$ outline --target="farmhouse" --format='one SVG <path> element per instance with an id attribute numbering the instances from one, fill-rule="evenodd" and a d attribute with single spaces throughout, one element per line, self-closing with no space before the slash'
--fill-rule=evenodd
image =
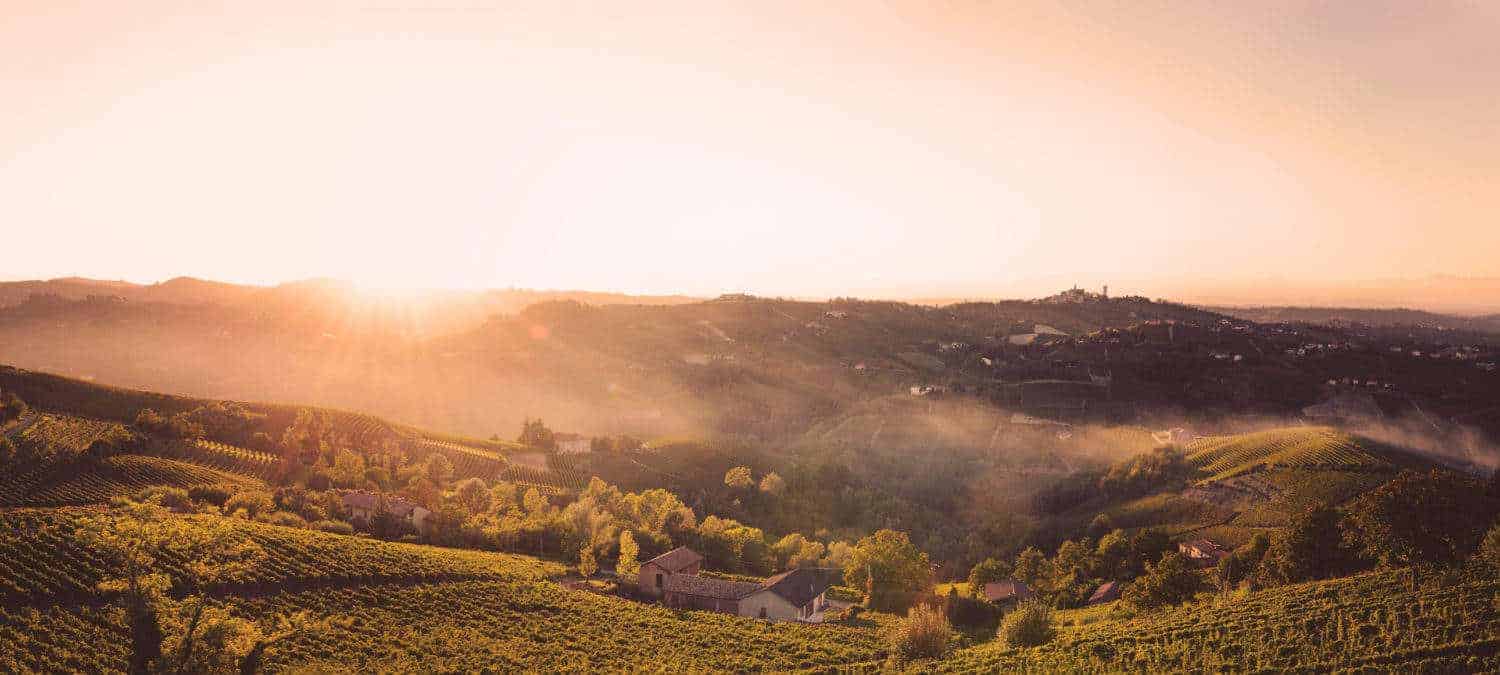
<path id="1" fill-rule="evenodd" d="M 573 454 L 586 453 L 591 451 L 591 438 L 577 434 L 567 433 L 559 433 L 554 435 L 556 452 L 559 454 Z"/>
<path id="2" fill-rule="evenodd" d="M 829 603 L 825 595 L 832 582 L 832 571 L 799 568 L 772 577 L 758 583 L 697 576 L 703 558 L 691 549 L 680 547 L 642 564 L 639 588 L 648 593 L 660 597 L 665 605 L 678 608 L 715 611 L 774 621 L 821 622 Z"/>
<path id="3" fill-rule="evenodd" d="M 665 591 L 667 579 L 677 575 L 697 577 L 703 557 L 690 549 L 683 547 L 678 547 L 643 563 L 640 568 L 638 585 L 641 591 L 656 597 L 661 597 Z"/>
<path id="4" fill-rule="evenodd" d="M 1025 601 L 1034 597 L 1034 592 L 1023 582 L 1012 579 L 1004 580 L 986 583 L 983 590 L 985 599 L 994 603 L 1013 601 Z"/>
<path id="5" fill-rule="evenodd" d="M 1114 601 L 1121 597 L 1122 587 L 1122 583 L 1115 581 L 1109 581 L 1099 586 L 1087 600 L 1087 605 L 1092 606 Z"/>
<path id="6" fill-rule="evenodd" d="M 343 506 L 351 518 L 368 522 L 379 509 L 380 504 L 383 499 L 386 508 L 395 518 L 405 521 L 419 532 L 425 532 L 428 518 L 432 513 L 422 506 L 400 497 L 389 497 L 366 491 L 346 491 L 340 494 Z"/>
<path id="7" fill-rule="evenodd" d="M 1217 564 L 1219 560 L 1229 556 L 1231 552 L 1210 539 L 1198 539 L 1178 543 L 1179 552 L 1200 565 L 1209 566 Z"/>

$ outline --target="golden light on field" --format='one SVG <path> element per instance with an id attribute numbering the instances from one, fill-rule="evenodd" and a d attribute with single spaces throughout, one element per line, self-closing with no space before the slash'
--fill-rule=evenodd
<path id="1" fill-rule="evenodd" d="M 178 274 L 265 284 L 313 276 L 345 278 L 372 289 L 527 286 L 644 292 L 943 295 L 1029 284 L 1028 290 L 1135 280 L 1165 288 L 1185 280 L 1338 279 L 1494 272 L 1500 145 L 1495 5 L 1269 3 L 1054 7 L 1048 4 L 684 3 L 565 9 L 550 4 L 339 3 L 262 2 L 207 8 L 149 0 L 73 8 L 36 3 L 0 8 L 0 221 L 15 250 L 0 275 L 21 278 L 74 274 L 151 281 Z"/>

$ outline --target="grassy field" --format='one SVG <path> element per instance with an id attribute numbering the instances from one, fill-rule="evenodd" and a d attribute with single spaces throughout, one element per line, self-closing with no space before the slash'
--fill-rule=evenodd
<path id="1" fill-rule="evenodd" d="M 1125 671 L 1266 672 L 1352 670 L 1415 672 L 1493 672 L 1500 667 L 1500 616 L 1495 601 L 1500 585 L 1491 574 L 1474 571 L 1450 579 L 1426 578 L 1413 591 L 1406 571 L 1393 571 L 1233 595 L 1207 596 L 1200 602 L 1137 617 L 1105 607 L 1059 612 L 1060 634 L 1050 645 L 1016 650 L 996 642 L 960 651 L 943 661 L 914 664 L 916 669 L 949 672 L 1098 672 Z"/>

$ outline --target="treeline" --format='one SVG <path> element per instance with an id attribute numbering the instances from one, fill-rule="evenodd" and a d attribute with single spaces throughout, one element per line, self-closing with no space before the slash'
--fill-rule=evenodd
<path id="1" fill-rule="evenodd" d="M 1386 483 L 1339 508 L 1326 505 L 1311 508 L 1271 536 L 1261 532 L 1220 560 L 1208 574 L 1200 573 L 1193 562 L 1173 550 L 1174 546 L 1164 534 L 1148 530 L 1129 535 L 1117 529 L 1094 540 L 1087 537 L 1063 542 L 1050 559 L 1035 547 L 1023 550 L 1014 562 L 990 559 L 972 568 L 969 580 L 976 593 L 986 582 L 1013 577 L 1030 585 L 1045 603 L 1060 608 L 1081 606 L 1091 590 L 1106 581 L 1132 581 L 1123 594 L 1126 602 L 1142 610 L 1188 601 L 1203 590 L 1244 587 L 1252 590 L 1343 576 L 1378 567 L 1408 567 L 1415 574 L 1461 564 L 1476 554 L 1500 562 L 1500 471 L 1487 483 L 1463 474 L 1436 469 L 1426 472 L 1404 471 Z M 1096 531 L 1109 525 L 1101 515 L 1089 529 Z"/>
<path id="2" fill-rule="evenodd" d="M 1033 499 L 1033 505 L 1040 513 L 1058 515 L 1095 499 L 1121 500 L 1134 498 L 1182 486 L 1196 476 L 1198 472 L 1187 460 L 1184 450 L 1171 446 L 1164 446 L 1114 463 L 1102 471 L 1081 474 L 1067 478 L 1039 492 Z"/>

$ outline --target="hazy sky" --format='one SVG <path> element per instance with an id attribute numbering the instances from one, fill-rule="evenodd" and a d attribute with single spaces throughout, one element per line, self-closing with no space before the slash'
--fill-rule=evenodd
<path id="1" fill-rule="evenodd" d="M 590 288 L 641 292 L 938 295 L 1022 286 L 1143 282 L 1352 279 L 1500 273 L 1500 2 L 880 2 L 486 3 L 467 0 L 340 2 L 224 2 L 4 0 L 0 14 L 0 278 L 83 276 L 153 281 L 181 274 L 260 284 L 313 276 L 345 277 L 372 286 Z"/>

